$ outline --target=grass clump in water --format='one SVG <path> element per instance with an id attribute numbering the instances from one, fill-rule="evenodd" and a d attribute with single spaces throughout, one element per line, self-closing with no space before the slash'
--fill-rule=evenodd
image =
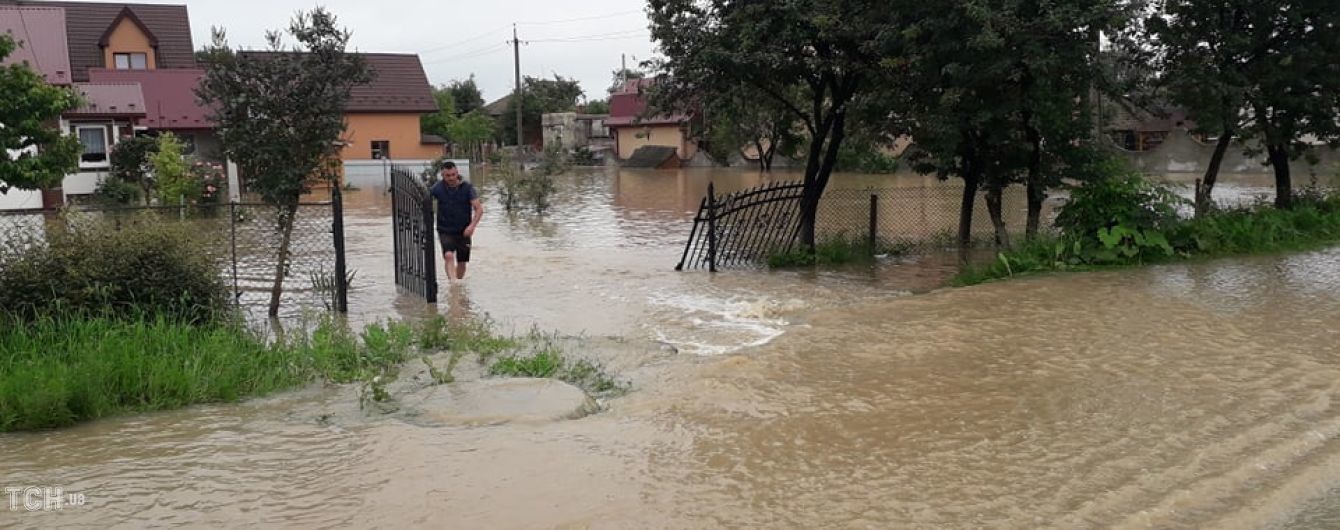
<path id="1" fill-rule="evenodd" d="M 533 347 L 528 354 L 513 354 L 500 357 L 489 365 L 489 375 L 515 377 L 551 378 L 566 382 L 582 389 L 592 396 L 609 397 L 625 394 L 631 389 L 631 385 L 614 379 L 601 364 L 585 359 L 574 360 L 567 357 L 559 346 L 555 344 L 554 337 L 547 337 L 532 331 L 530 341 Z"/>
<path id="2" fill-rule="evenodd" d="M 818 265 L 827 266 L 874 262 L 877 249 L 871 247 L 869 240 L 863 237 L 851 237 L 842 234 L 817 242 L 813 253 L 801 248 L 788 251 L 776 251 L 767 256 L 766 263 L 771 268 L 792 268 L 809 267 Z"/>

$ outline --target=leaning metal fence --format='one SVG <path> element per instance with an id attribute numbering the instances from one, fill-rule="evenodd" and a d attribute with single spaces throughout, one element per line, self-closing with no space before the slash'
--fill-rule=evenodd
<path id="1" fill-rule="evenodd" d="M 952 183 L 928 186 L 876 188 L 831 188 L 825 191 L 816 213 L 815 233 L 818 244 L 837 239 L 864 245 L 876 253 L 924 252 L 958 248 L 959 212 L 963 188 Z M 696 268 L 715 270 L 719 267 L 758 265 L 767 260 L 768 254 L 793 248 L 799 231 L 801 186 L 798 182 L 774 182 L 718 197 L 709 185 L 709 195 L 704 197 L 677 269 Z M 1008 189 L 1002 198 L 1003 217 L 1009 237 L 1023 235 L 1027 221 L 1027 202 L 1023 189 Z M 995 230 L 980 192 L 975 199 L 971 234 L 973 246 L 994 244 Z M 1056 202 L 1047 200 L 1041 213 L 1041 230 L 1050 230 Z"/>
<path id="2" fill-rule="evenodd" d="M 0 246 L 16 244 L 42 244 L 48 233 L 81 223 L 110 223 L 117 228 L 130 219 L 147 217 L 157 222 L 182 224 L 204 241 L 205 247 L 219 267 L 219 274 L 231 289 L 236 303 L 246 310 L 262 310 L 268 306 L 278 267 L 278 254 L 283 236 L 278 228 L 281 211 L 277 206 L 261 203 L 223 203 L 185 206 L 102 207 L 81 207 L 62 210 L 32 210 L 0 211 Z M 307 310 L 347 310 L 347 281 L 337 281 L 343 274 L 342 217 L 337 193 L 331 202 L 311 202 L 298 205 L 290 242 L 290 257 L 284 270 L 281 306 L 286 314 Z"/>

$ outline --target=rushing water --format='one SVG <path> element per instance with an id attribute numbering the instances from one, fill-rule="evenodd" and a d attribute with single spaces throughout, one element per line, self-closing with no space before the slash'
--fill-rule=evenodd
<path id="1" fill-rule="evenodd" d="M 248 402 L 104 420 L 57 431 L 0 435 L 0 486 L 56 486 L 85 495 L 87 504 L 38 514 L 0 510 L 0 527 L 139 527 L 606 528 L 815 527 L 1168 528 L 1336 528 L 1340 522 L 1340 250 L 1180 264 L 1112 272 L 1046 276 L 960 289 L 928 291 L 953 272 L 951 262 L 928 258 L 818 274 L 794 272 L 673 273 L 691 209 L 710 178 L 724 188 L 752 185 L 755 175 L 702 172 L 624 172 L 564 178 L 555 212 L 543 219 L 490 210 L 476 238 L 476 261 L 465 284 L 445 289 L 437 311 L 488 314 L 509 327 L 535 326 L 591 337 L 591 352 L 636 385 L 633 394 L 607 402 L 608 411 L 578 420 L 443 427 L 359 414 L 344 388 L 319 387 Z M 391 289 L 385 197 L 371 188 L 350 196 L 350 250 L 359 285 L 350 298 L 357 320 L 432 312 Z M 1250 196 L 1262 185 L 1229 179 L 1224 188 Z M 656 339 L 679 347 L 678 356 L 647 346 Z M 838 184 L 867 186 L 880 177 L 851 177 Z"/>

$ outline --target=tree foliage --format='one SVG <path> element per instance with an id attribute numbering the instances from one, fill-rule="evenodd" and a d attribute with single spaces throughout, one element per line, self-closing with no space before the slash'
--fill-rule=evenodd
<path id="1" fill-rule="evenodd" d="M 189 167 L 183 155 L 184 145 L 176 136 L 166 131 L 157 138 L 157 148 L 150 158 L 154 173 L 156 187 L 160 204 L 176 204 L 195 199 L 199 189 L 194 180 Z"/>
<path id="2" fill-rule="evenodd" d="M 524 137 L 528 143 L 537 142 L 542 135 L 542 115 L 548 113 L 576 111 L 579 99 L 585 94 L 577 80 L 555 75 L 554 79 L 548 79 L 525 76 L 523 82 L 524 92 L 522 111 Z M 500 117 L 498 130 L 504 141 L 513 141 L 516 137 L 516 97 L 509 99 L 507 109 Z"/>
<path id="3" fill-rule="evenodd" d="M 879 66 L 888 59 L 877 46 L 881 36 L 897 27 L 903 1 L 879 2 L 868 0 L 650 0 L 651 32 L 665 57 L 650 64 L 663 78 L 653 93 L 653 105 L 660 108 L 701 109 L 704 102 L 746 90 L 760 95 L 792 115 L 809 140 L 804 177 L 805 191 L 802 201 L 801 243 L 811 250 L 814 246 L 814 223 L 819 199 L 827 185 L 848 127 L 849 109 L 871 94 L 894 86 Z"/>
<path id="4" fill-rule="evenodd" d="M 267 32 L 268 53 L 235 52 L 229 46 L 223 29 L 214 28 L 212 44 L 205 50 L 206 74 L 196 93 L 211 108 L 225 156 L 236 161 L 247 179 L 248 189 L 279 208 L 277 231 L 282 235 L 269 314 L 277 315 L 294 219 L 300 197 L 309 192 L 314 181 L 333 182 L 338 175 L 338 156 L 344 131 L 344 109 L 354 85 L 371 81 L 371 73 L 363 57 L 345 52 L 351 34 L 338 26 L 335 16 L 321 8 L 297 14 L 287 29 L 298 45 L 286 49 L 280 31 Z"/>
<path id="5" fill-rule="evenodd" d="M 134 196 L 127 199 L 142 198 L 147 201 L 153 194 L 154 181 L 152 172 L 153 168 L 151 158 L 158 149 L 158 141 L 151 137 L 137 136 L 121 140 L 113 149 L 110 155 L 111 175 L 102 183 L 107 185 L 109 191 L 119 188 L 110 181 L 116 181 L 134 186 L 137 191 Z"/>
<path id="6" fill-rule="evenodd" d="M 1340 136 L 1336 121 L 1340 113 L 1340 70 L 1340 12 L 1329 0 L 1282 0 L 1262 3 L 1244 0 L 1160 0 L 1158 14 L 1148 21 L 1148 40 L 1152 41 L 1161 82 L 1172 99 L 1190 110 L 1201 128 L 1218 133 L 1225 141 L 1235 135 L 1265 151 L 1276 175 L 1276 207 L 1290 208 L 1293 194 L 1289 163 L 1308 153 L 1307 136 L 1335 142 Z M 1207 173 L 1206 179 L 1212 188 L 1214 173 Z"/>
<path id="7" fill-rule="evenodd" d="M 37 189 L 59 185 L 65 175 L 77 170 L 80 147 L 78 139 L 61 133 L 56 123 L 63 112 L 76 108 L 80 102 L 77 95 L 66 89 L 45 84 L 43 77 L 25 64 L 0 66 L 0 193 L 6 193 L 10 188 Z M 0 33 L 0 61 L 12 54 L 20 45 L 7 34 Z"/>
<path id="8" fill-rule="evenodd" d="M 485 103 L 482 94 L 475 81 L 473 73 L 469 78 L 462 80 L 454 80 L 445 87 L 453 101 L 453 107 L 458 115 L 466 114 L 483 107 Z"/>

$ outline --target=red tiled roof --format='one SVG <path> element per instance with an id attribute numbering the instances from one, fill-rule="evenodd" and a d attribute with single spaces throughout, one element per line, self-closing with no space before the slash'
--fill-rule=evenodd
<path id="1" fill-rule="evenodd" d="M 200 69 L 118 70 L 98 69 L 89 69 L 90 78 L 97 82 L 138 83 L 142 88 L 146 116 L 139 124 L 155 129 L 194 129 L 213 128 L 214 124 L 208 118 L 209 110 L 198 103 L 194 92 L 205 72 Z"/>
<path id="2" fill-rule="evenodd" d="M 156 66 L 161 69 L 182 68 L 192 68 L 196 66 L 188 12 L 185 5 L 106 3 L 60 1 L 0 0 L 0 5 L 52 7 L 64 8 L 69 50 L 69 57 L 75 81 L 89 81 L 88 69 L 105 67 L 105 57 L 104 50 L 99 43 L 113 23 L 123 16 L 123 11 L 129 9 L 134 18 L 145 27 L 157 41 L 156 52 Z"/>
<path id="3" fill-rule="evenodd" d="M 353 113 L 394 112 L 432 113 L 439 110 L 432 93 L 432 89 L 418 56 L 413 54 L 357 53 L 366 60 L 375 78 L 369 83 L 353 87 L 346 111 Z M 245 51 L 242 56 L 265 57 L 277 53 L 268 51 Z"/>
<path id="4" fill-rule="evenodd" d="M 686 113 L 674 113 L 669 115 L 643 116 L 647 111 L 647 103 L 646 92 L 655 82 L 654 78 L 629 79 L 621 89 L 611 95 L 609 99 L 610 111 L 610 117 L 605 120 L 605 125 L 611 127 L 669 124 L 676 124 L 690 120 L 690 115 Z"/>
<path id="5" fill-rule="evenodd" d="M 6 65 L 26 63 L 44 76 L 47 82 L 54 85 L 69 85 L 73 81 L 68 49 L 66 41 L 67 37 L 64 11 L 60 8 L 0 6 L 0 34 L 8 33 L 21 45 L 13 54 L 1 61 L 0 65 Z"/>
<path id="6" fill-rule="evenodd" d="M 84 101 L 79 108 L 65 113 L 65 117 L 108 117 L 141 116 L 145 114 L 145 101 L 139 84 L 132 82 L 90 82 L 88 83 L 76 83 L 72 86 Z"/>

